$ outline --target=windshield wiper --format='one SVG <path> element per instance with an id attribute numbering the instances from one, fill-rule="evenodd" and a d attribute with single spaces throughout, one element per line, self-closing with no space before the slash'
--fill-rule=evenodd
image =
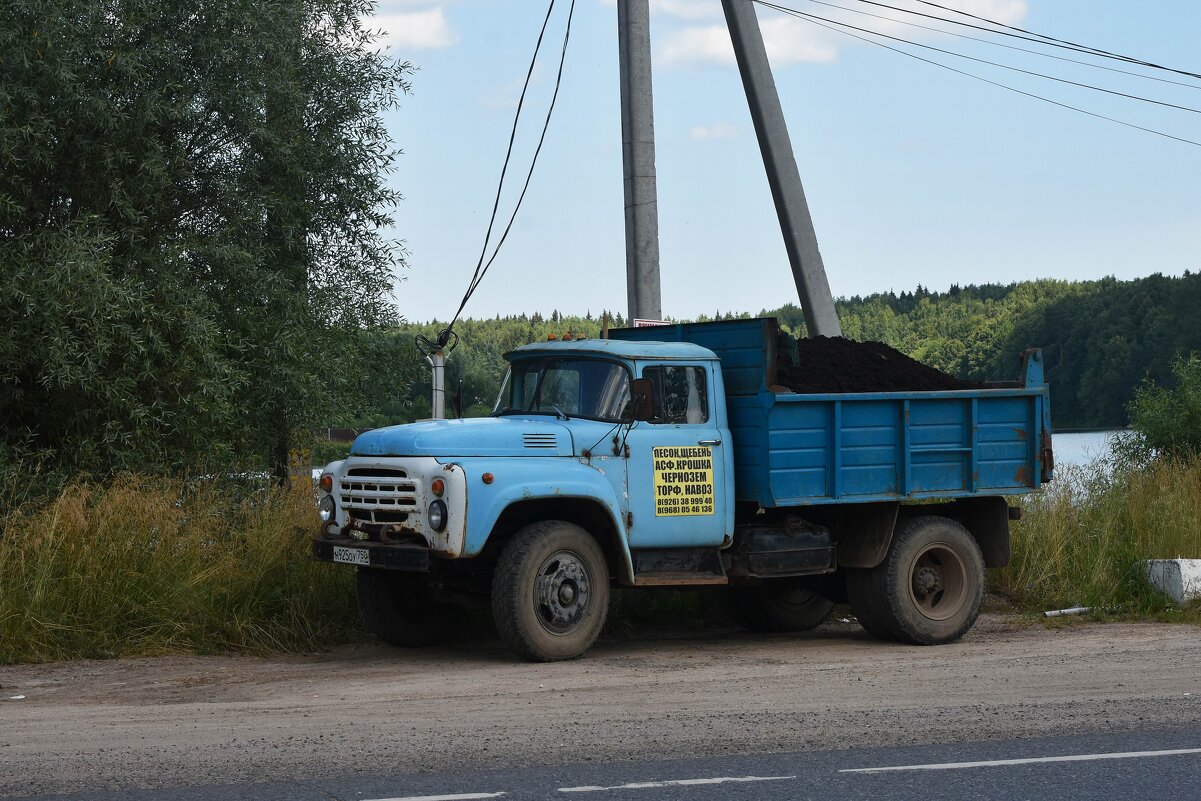
<path id="1" fill-rule="evenodd" d="M 561 419 L 566 420 L 570 419 L 568 415 L 556 404 L 550 404 L 554 410 Z"/>

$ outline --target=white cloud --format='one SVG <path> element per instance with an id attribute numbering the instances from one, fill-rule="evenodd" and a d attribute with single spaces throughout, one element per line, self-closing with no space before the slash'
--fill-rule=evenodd
<path id="1" fill-rule="evenodd" d="M 742 128 L 730 123 L 717 123 L 709 125 L 696 126 L 690 129 L 689 135 L 692 140 L 700 142 L 708 141 L 727 140 L 737 138 L 742 134 Z"/>
<path id="2" fill-rule="evenodd" d="M 421 11 L 403 12 L 390 10 L 397 7 L 407 7 L 411 4 L 405 0 L 393 0 L 389 3 L 381 4 L 379 13 L 374 16 L 371 25 L 384 31 L 383 43 L 392 48 L 425 49 L 438 49 L 448 47 L 457 43 L 458 37 L 452 30 L 447 20 L 444 9 L 440 6 Z"/>
<path id="3" fill-rule="evenodd" d="M 824 31 L 792 18 L 761 19 L 760 26 L 768 55 L 775 66 L 799 62 L 829 62 L 835 60 L 837 49 Z M 665 63 L 672 65 L 733 65 L 735 61 L 728 31 L 725 24 L 687 27 L 668 36 L 662 46 L 662 55 Z"/>
<path id="4" fill-rule="evenodd" d="M 652 8 L 665 17 L 659 53 L 665 64 L 680 66 L 713 65 L 733 66 L 734 57 L 724 19 L 707 24 L 694 24 L 698 21 L 721 17 L 720 0 L 652 0 Z M 836 58 L 840 47 L 861 43 L 801 19 L 758 7 L 757 11 L 767 52 L 774 65 L 805 62 L 830 62 Z M 934 34 L 905 24 L 899 20 L 937 28 L 938 21 L 876 7 L 865 9 L 878 17 L 871 17 L 825 8 L 805 6 L 801 8 L 821 16 L 888 34 L 913 39 L 930 39 Z M 942 0 L 943 5 L 1005 24 L 1019 24 L 1028 14 L 1027 0 Z M 890 5 L 948 18 L 967 19 L 911 0 L 890 0 Z M 686 21 L 683 26 L 669 18 Z"/>
<path id="5" fill-rule="evenodd" d="M 707 19 L 721 16 L 721 9 L 720 0 L 650 0 L 650 7 L 653 14 L 662 14 L 684 19 Z M 601 0 L 601 4 L 608 7 L 615 8 L 618 0 Z"/>

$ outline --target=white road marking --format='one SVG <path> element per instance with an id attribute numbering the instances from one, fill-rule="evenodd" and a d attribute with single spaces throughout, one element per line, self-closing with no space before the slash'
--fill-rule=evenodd
<path id="1" fill-rule="evenodd" d="M 570 793 L 592 792 L 618 790 L 659 788 L 671 786 L 681 786 L 714 785 L 726 783 L 740 783 L 787 780 L 796 779 L 796 776 L 748 776 L 744 777 L 718 777 L 670 780 L 637 782 L 614 786 L 583 786 L 558 788 L 559 792 Z"/>
<path id="2" fill-rule="evenodd" d="M 505 795 L 505 792 L 493 792 L 489 793 L 471 793 L 413 796 L 372 799 L 366 799 L 363 801 L 472 801 L 478 799 L 486 799 L 497 798 Z"/>
<path id="3" fill-rule="evenodd" d="M 949 763 L 939 763 L 851 769 L 841 769 L 839 773 L 871 773 L 895 771 L 942 770 L 1048 763 L 1090 761 L 1169 756 L 1193 754 L 1201 754 L 1201 748 L 1135 752 L 1123 752 L 1027 758 Z"/>

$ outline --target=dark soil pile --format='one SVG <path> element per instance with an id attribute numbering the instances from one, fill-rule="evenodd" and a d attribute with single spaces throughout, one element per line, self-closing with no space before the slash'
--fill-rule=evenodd
<path id="1" fill-rule="evenodd" d="M 777 383 L 801 394 L 856 392 L 894 392 L 977 389 L 978 384 L 961 380 L 919 362 L 880 342 L 858 342 L 844 338 L 816 337 L 796 341 L 795 361 L 789 352 L 782 348 L 777 361 Z"/>

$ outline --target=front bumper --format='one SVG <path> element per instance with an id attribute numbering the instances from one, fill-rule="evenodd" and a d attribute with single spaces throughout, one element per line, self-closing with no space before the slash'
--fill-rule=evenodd
<path id="1" fill-rule="evenodd" d="M 398 544 L 362 541 L 346 538 L 330 539 L 323 536 L 312 540 L 312 555 L 314 559 L 320 561 L 408 572 L 429 572 L 431 562 L 431 552 L 427 546 L 409 543 Z"/>

